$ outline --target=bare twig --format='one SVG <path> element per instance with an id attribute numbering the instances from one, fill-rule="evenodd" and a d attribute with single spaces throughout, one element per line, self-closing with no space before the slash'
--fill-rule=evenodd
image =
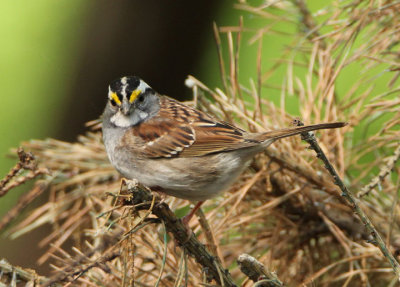
<path id="1" fill-rule="evenodd" d="M 280 287 L 285 285 L 278 279 L 275 273 L 271 272 L 267 269 L 258 261 L 253 257 L 247 254 L 242 254 L 238 257 L 237 261 L 239 265 L 241 271 L 253 281 L 257 284 L 253 286 L 264 287 Z"/>
<path id="2" fill-rule="evenodd" d="M 382 253 L 387 259 L 392 267 L 397 277 L 400 282 L 400 265 L 389 251 L 380 235 L 368 217 L 360 207 L 357 203 L 355 198 L 349 191 L 337 173 L 335 169 L 326 156 L 317 142 L 315 136 L 311 133 L 303 133 L 301 135 L 303 140 L 305 140 L 316 153 L 318 158 L 324 162 L 325 167 L 332 176 L 335 184 L 339 187 L 342 192 L 341 196 L 346 199 L 352 209 L 358 216 L 361 220 L 373 238 L 374 242 L 373 243 L 378 246 Z M 303 125 L 303 123 L 297 120 L 297 125 Z"/>
<path id="3" fill-rule="evenodd" d="M 3 188 L 0 192 L 0 197 L 4 195 L 10 190 L 27 182 L 43 174 L 48 174 L 48 170 L 45 168 L 40 168 L 32 171 L 28 174 L 25 176 L 18 178 L 14 181 Z"/>
<path id="4" fill-rule="evenodd" d="M 361 189 L 361 191 L 357 193 L 357 197 L 362 197 L 366 195 L 388 176 L 393 169 L 396 163 L 400 158 L 400 143 L 397 148 L 395 150 L 393 156 L 390 157 L 387 162 L 381 169 L 378 175 L 372 179 L 370 183 L 369 183 Z"/>
<path id="5" fill-rule="evenodd" d="M 19 158 L 19 162 L 15 165 L 5 177 L 4 179 L 0 181 L 0 197 L 5 195 L 8 191 L 42 174 L 47 174 L 50 172 L 45 168 L 41 168 L 37 169 L 35 158 L 33 154 L 29 152 L 27 153 L 20 147 L 17 152 Z M 10 180 L 17 176 L 21 170 L 29 170 L 32 172 L 22 177 L 9 184 Z"/>

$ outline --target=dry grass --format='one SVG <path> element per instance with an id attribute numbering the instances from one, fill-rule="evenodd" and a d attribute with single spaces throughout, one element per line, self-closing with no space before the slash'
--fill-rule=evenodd
<path id="1" fill-rule="evenodd" d="M 400 36 L 399 1 L 342 1 L 317 12 L 322 21 L 308 11 L 304 1 L 269 1 L 257 8 L 241 0 L 237 8 L 248 11 L 272 24 L 256 30 L 246 29 L 242 22 L 236 27 L 215 27 L 217 43 L 225 36 L 228 44 L 228 61 L 224 63 L 222 53 L 225 48 L 219 45 L 223 89 L 212 90 L 195 78 L 189 77 L 187 83 L 193 90 L 194 100 L 191 104 L 215 116 L 252 131 L 287 127 L 294 118 L 283 109 L 285 101 L 299 101 L 299 111 L 304 122 L 313 123 L 343 120 L 351 124 L 345 128 L 318 132 L 319 142 L 353 193 L 369 194 L 360 199 L 360 206 L 369 216 L 393 254 L 400 251 L 398 190 L 400 181 L 399 168 L 396 163 L 400 155 L 400 120 L 398 44 Z M 257 156 L 235 185 L 223 196 L 208 201 L 203 208 L 205 215 L 202 226 L 196 218 L 190 223 L 194 233 L 217 255 L 239 285 L 252 286 L 253 282 L 246 278 L 234 264 L 241 253 L 251 254 L 269 269 L 276 271 L 280 280 L 289 286 L 395 286 L 397 281 L 390 266 L 377 247 L 368 241 L 370 237 L 363 226 L 340 196 L 340 192 L 312 151 L 306 149 L 298 136 L 277 142 L 264 153 Z M 44 265 L 51 261 L 57 271 L 52 279 L 71 281 L 82 286 L 143 286 L 202 286 L 205 271 L 166 235 L 164 226 L 147 220 L 154 215 L 145 211 L 137 213 L 132 206 L 121 206 L 116 199 L 120 188 L 120 177 L 108 162 L 99 131 L 93 131 L 72 144 L 55 140 L 33 141 L 24 144 L 38 159 L 40 166 L 52 172 L 33 188 L 49 186 L 49 201 L 35 210 L 11 231 L 13 238 L 44 224 L 51 224 L 54 231 L 43 238 L 40 246 L 49 246 L 48 250 L 38 261 Z M 260 44 L 256 79 L 247 86 L 238 81 L 239 41 L 242 33 L 251 33 L 253 43 L 275 32 L 273 23 L 285 21 L 305 32 L 286 35 L 292 44 L 288 45 L 270 69 L 264 71 Z M 266 89 L 279 89 L 281 93 L 281 108 L 274 105 L 260 95 Z M 353 84 L 339 95 L 337 83 L 342 76 L 351 77 Z M 188 202 L 168 197 L 166 201 L 174 211 L 188 206 Z M 273 85 L 268 79 L 282 67 L 287 72 L 280 83 Z M 374 86 L 386 84 L 385 93 L 376 95 Z M 62 248 L 67 241 L 72 242 L 75 248 L 67 251 Z M 357 75 L 345 74 L 356 69 Z"/>

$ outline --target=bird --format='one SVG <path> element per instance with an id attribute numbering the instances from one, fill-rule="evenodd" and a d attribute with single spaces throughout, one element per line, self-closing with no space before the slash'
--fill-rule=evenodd
<path id="1" fill-rule="evenodd" d="M 102 117 L 102 126 L 103 140 L 109 160 L 116 170 L 125 178 L 138 181 L 152 190 L 161 192 L 165 194 L 197 203 L 195 207 L 185 219 L 186 224 L 204 201 L 220 194 L 230 187 L 250 163 L 253 157 L 264 150 L 276 140 L 306 132 L 321 129 L 329 129 L 343 127 L 347 123 L 341 122 L 323 123 L 254 133 L 246 131 L 230 123 L 219 120 L 208 114 L 169 97 L 158 93 L 139 77 L 135 76 L 126 76 L 112 81 L 108 88 L 108 99 Z"/>

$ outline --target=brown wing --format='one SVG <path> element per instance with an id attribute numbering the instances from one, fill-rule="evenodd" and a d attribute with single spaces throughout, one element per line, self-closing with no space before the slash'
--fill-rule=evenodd
<path id="1" fill-rule="evenodd" d="M 132 129 L 133 134 L 142 139 L 142 151 L 145 156 L 152 158 L 180 156 L 178 157 L 196 157 L 218 152 L 256 145 L 257 141 L 253 141 L 245 140 L 243 136 L 245 132 L 238 128 L 227 123 L 217 121 L 200 111 L 184 105 L 181 103 L 166 97 L 161 97 L 160 101 L 163 108 L 158 115 L 145 122 L 140 124 Z"/>
<path id="2" fill-rule="evenodd" d="M 249 142 L 243 138 L 243 131 L 224 122 L 217 122 L 204 124 L 204 122 L 197 121 L 191 125 L 194 128 L 196 139 L 194 143 L 188 148 L 184 149 L 180 155 L 188 157 L 193 156 L 201 156 L 213 153 L 236 149 L 254 145 L 256 142 Z"/>

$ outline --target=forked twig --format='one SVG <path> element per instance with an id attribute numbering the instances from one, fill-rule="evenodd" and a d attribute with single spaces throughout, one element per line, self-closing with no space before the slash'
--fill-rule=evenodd
<path id="1" fill-rule="evenodd" d="M 42 174 L 49 174 L 49 171 L 45 168 L 37 168 L 34 155 L 29 152 L 25 152 L 21 147 L 17 149 L 18 158 L 19 156 L 19 161 L 10 171 L 4 178 L 4 179 L 0 181 L 0 197 L 5 195 L 10 190 L 32 179 L 33 179 Z M 19 174 L 23 170 L 29 170 L 32 172 L 25 176 L 18 178 L 13 182 L 10 183 L 11 180 Z"/>

